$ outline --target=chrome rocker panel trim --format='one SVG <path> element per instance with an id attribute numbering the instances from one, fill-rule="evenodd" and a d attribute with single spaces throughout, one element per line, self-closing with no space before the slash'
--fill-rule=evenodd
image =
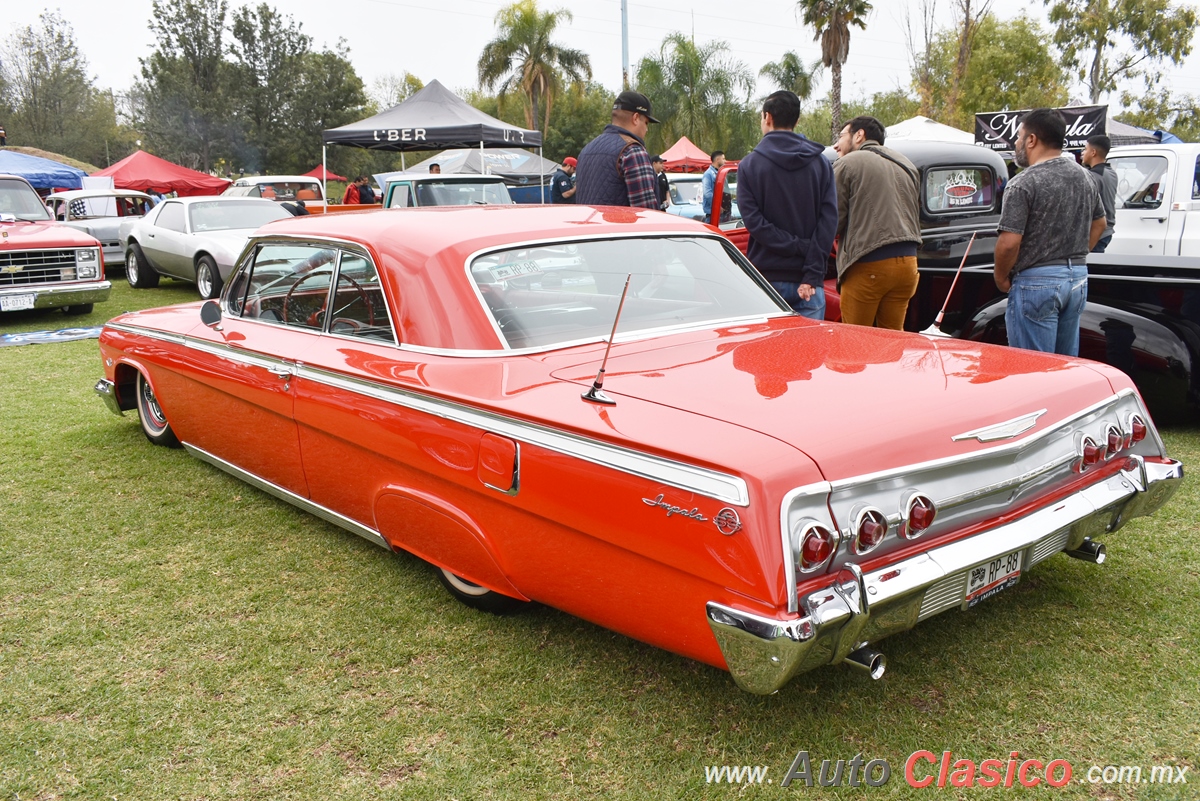
<path id="1" fill-rule="evenodd" d="M 378 532 L 336 512 L 244 470 L 204 450 L 184 442 L 183 446 L 189 454 L 218 468 L 259 489 L 330 523 L 357 535 L 389 551 L 391 547 Z"/>
<path id="2" fill-rule="evenodd" d="M 952 608 L 964 608 L 967 575 L 972 568 L 1014 551 L 1024 551 L 1022 571 L 1058 552 L 1078 548 L 1084 539 L 1115 531 L 1131 518 L 1151 514 L 1169 500 L 1183 480 L 1183 465 L 1177 461 L 1149 462 L 1132 456 L 1135 465 L 1066 498 L 1039 509 L 1019 519 L 864 574 L 852 562 L 833 577 L 833 583 L 800 598 L 801 617 L 768 618 L 709 601 L 706 616 L 735 681 L 742 689 L 759 694 L 773 694 L 799 673 L 826 664 L 836 664 L 862 645 L 913 627 L 920 621 Z"/>
<path id="3" fill-rule="evenodd" d="M 34 284 L 9 287 L 0 290 L 0 295 L 7 296 L 35 294 L 34 309 L 52 309 L 70 305 L 80 305 L 107 301 L 111 290 L 111 282 L 106 280 L 62 285 L 44 284 Z"/>

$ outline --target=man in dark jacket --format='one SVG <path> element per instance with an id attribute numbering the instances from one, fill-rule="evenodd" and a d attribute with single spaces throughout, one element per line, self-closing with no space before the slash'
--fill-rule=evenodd
<path id="1" fill-rule="evenodd" d="M 577 166 L 576 203 L 589 205 L 631 206 L 652 209 L 659 209 L 656 178 L 644 141 L 649 124 L 660 122 L 651 115 L 650 100 L 638 92 L 624 90 L 615 100 L 610 124 L 579 153 Z"/>
<path id="2" fill-rule="evenodd" d="M 799 97 L 790 91 L 776 91 L 764 101 L 761 119 L 762 141 L 739 164 L 737 202 L 750 237 L 747 257 L 797 312 L 812 319 L 825 319 L 824 276 L 838 221 L 837 197 L 832 169 L 821 146 L 794 132 L 800 111 Z"/>
<path id="3" fill-rule="evenodd" d="M 1102 133 L 1088 137 L 1086 146 L 1082 154 L 1082 164 L 1089 169 L 1089 174 L 1099 192 L 1106 216 L 1106 227 L 1100 239 L 1091 250 L 1102 254 L 1112 239 L 1115 225 L 1115 196 L 1118 184 L 1116 173 L 1106 160 L 1111 147 L 1111 140 Z"/>
<path id="4" fill-rule="evenodd" d="M 574 157 L 569 156 L 563 159 L 562 166 L 553 176 L 551 180 L 551 202 L 555 204 L 573 204 L 576 190 L 573 176 L 575 172 L 577 161 Z"/>

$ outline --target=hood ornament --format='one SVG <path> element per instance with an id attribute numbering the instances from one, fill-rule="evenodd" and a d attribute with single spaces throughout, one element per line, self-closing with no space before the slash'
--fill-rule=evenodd
<path id="1" fill-rule="evenodd" d="M 952 441 L 960 441 L 974 439 L 984 443 L 1013 438 L 1033 428 L 1040 417 L 1046 413 L 1046 408 L 1006 421 L 952 436 Z"/>

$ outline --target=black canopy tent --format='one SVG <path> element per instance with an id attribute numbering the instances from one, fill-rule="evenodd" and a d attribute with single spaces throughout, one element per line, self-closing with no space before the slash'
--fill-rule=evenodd
<path id="1" fill-rule="evenodd" d="M 326 147 L 331 144 L 400 152 L 404 152 L 465 148 L 487 148 L 536 147 L 541 157 L 542 135 L 539 131 L 520 128 L 497 119 L 471 106 L 434 79 L 422 89 L 395 107 L 363 120 L 337 128 L 324 131 L 322 166 L 326 164 Z"/>

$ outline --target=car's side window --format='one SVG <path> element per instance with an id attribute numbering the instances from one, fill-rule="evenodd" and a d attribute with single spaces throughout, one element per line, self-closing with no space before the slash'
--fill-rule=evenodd
<path id="1" fill-rule="evenodd" d="M 328 330 L 333 334 L 369 338 L 391 343 L 396 342 L 382 286 L 374 264 L 370 259 L 358 253 L 343 251 L 340 259 L 336 283 L 328 313 Z"/>
<path id="2" fill-rule="evenodd" d="M 157 217 L 154 224 L 159 227 L 170 230 L 180 232 L 185 232 L 186 228 L 185 223 L 185 216 L 182 204 L 169 202 L 164 204 Z"/>
<path id="3" fill-rule="evenodd" d="M 258 247 L 251 263 L 237 274 L 230 288 L 228 307 L 230 312 L 246 319 L 256 319 L 264 322 L 319 331 L 323 330 L 329 306 L 329 291 L 337 260 L 337 249 L 312 244 L 268 243 Z"/>
<path id="4" fill-rule="evenodd" d="M 410 185 L 406 183 L 395 186 L 389 204 L 389 208 L 405 208 L 411 206 L 410 195 Z"/>
<path id="5" fill-rule="evenodd" d="M 1169 166 L 1168 159 L 1160 156 L 1138 156 L 1115 157 L 1108 160 L 1115 172 L 1118 180 L 1116 199 L 1116 208 L 1156 209 L 1161 205 L 1163 197 L 1162 180 Z"/>

